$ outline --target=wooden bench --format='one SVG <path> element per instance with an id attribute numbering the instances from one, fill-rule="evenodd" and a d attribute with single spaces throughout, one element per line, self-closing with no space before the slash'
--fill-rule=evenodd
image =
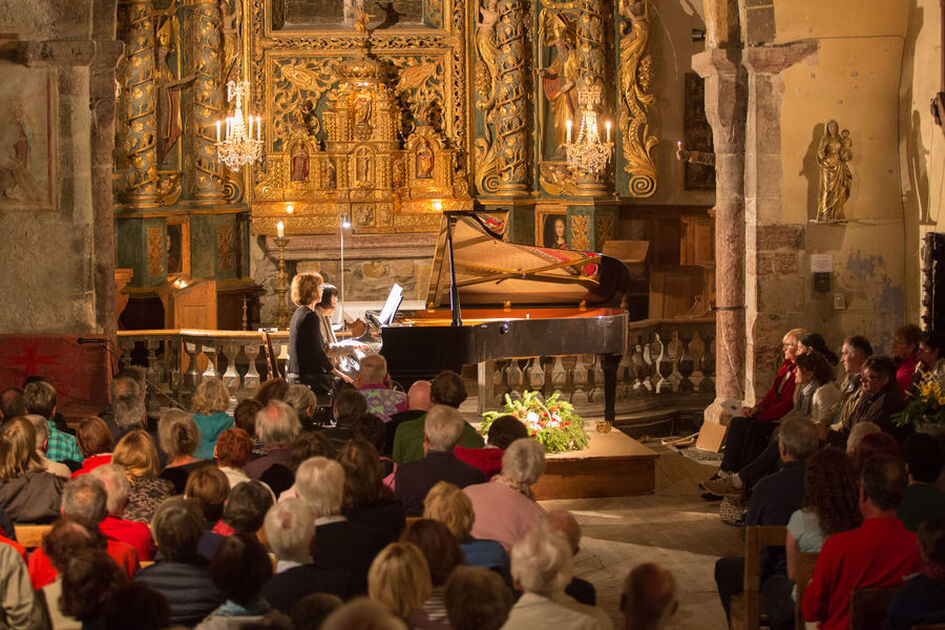
<path id="1" fill-rule="evenodd" d="M 41 547 L 43 536 L 50 531 L 52 525 L 15 525 L 16 540 L 27 549 L 33 549 Z"/>
<path id="2" fill-rule="evenodd" d="M 759 630 L 761 617 L 761 590 L 760 575 L 761 553 L 762 549 L 769 546 L 785 546 L 787 529 L 783 526 L 751 526 L 745 528 L 745 555 L 743 591 L 732 598 L 730 612 L 730 630 Z"/>

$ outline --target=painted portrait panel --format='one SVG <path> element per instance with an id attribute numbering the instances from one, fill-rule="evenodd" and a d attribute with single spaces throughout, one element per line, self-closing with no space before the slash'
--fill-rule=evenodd
<path id="1" fill-rule="evenodd" d="M 32 209 L 56 209 L 55 178 L 55 105 L 54 76 L 51 71 L 43 71 L 0 61 L 0 210 Z"/>

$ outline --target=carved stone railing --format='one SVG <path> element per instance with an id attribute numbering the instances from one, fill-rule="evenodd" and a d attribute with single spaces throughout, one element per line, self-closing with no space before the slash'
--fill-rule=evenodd
<path id="1" fill-rule="evenodd" d="M 251 396 L 267 373 L 265 341 L 261 333 L 248 331 L 204 330 L 132 330 L 118 332 L 120 366 L 137 365 L 146 367 L 150 385 L 158 391 L 179 399 L 189 397 L 204 378 L 219 377 L 227 386 L 235 400 Z M 282 364 L 288 359 L 288 331 L 270 333 L 274 353 Z"/>

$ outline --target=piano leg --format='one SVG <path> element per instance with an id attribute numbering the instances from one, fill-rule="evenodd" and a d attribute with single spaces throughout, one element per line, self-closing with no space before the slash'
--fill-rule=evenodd
<path id="1" fill-rule="evenodd" d="M 620 354 L 600 354 L 602 367 L 604 374 L 604 421 L 612 423 L 615 421 L 615 402 L 617 371 L 621 358 Z"/>

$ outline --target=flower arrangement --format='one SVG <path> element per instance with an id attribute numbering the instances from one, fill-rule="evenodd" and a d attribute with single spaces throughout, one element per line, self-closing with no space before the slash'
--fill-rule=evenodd
<path id="1" fill-rule="evenodd" d="M 893 422 L 899 426 L 929 424 L 945 426 L 945 373 L 936 370 L 926 374 L 919 383 L 918 393 L 909 400 L 905 408 L 892 416 Z"/>
<path id="2" fill-rule="evenodd" d="M 507 393 L 505 397 L 505 408 L 501 411 L 484 412 L 480 429 L 481 435 L 486 435 L 493 421 L 502 415 L 512 415 L 525 424 L 530 435 L 536 438 L 543 446 L 546 452 L 553 453 L 579 450 L 588 446 L 589 440 L 584 428 L 584 420 L 574 412 L 573 406 L 568 402 L 560 399 L 559 394 L 554 393 L 543 404 L 537 392 L 525 391 L 521 400 L 512 400 Z"/>

